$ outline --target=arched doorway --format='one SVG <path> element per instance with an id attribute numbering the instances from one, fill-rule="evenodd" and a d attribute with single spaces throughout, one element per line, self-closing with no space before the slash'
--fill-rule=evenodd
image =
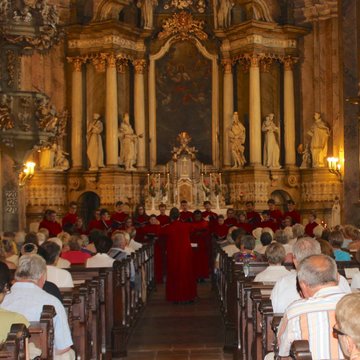
<path id="1" fill-rule="evenodd" d="M 287 202 L 288 200 L 292 200 L 291 196 L 286 191 L 280 190 L 276 190 L 271 193 L 271 198 L 274 199 L 279 208 L 282 212 L 284 212 L 288 211 Z"/>
<path id="2" fill-rule="evenodd" d="M 92 218 L 95 210 L 99 208 L 100 204 L 100 198 L 96 193 L 92 192 L 85 192 L 79 197 L 78 202 L 78 214 L 82 217 L 85 224 L 86 227 Z"/>

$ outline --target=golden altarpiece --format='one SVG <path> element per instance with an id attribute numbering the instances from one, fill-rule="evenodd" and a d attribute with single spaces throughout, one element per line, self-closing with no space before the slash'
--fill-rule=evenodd
<path id="1" fill-rule="evenodd" d="M 342 71 L 340 60 L 341 38 L 338 9 L 330 0 L 317 5 L 316 1 L 252 0 L 84 0 L 59 2 L 48 0 L 5 0 L 0 7 L 1 82 L 0 93 L 2 230 L 16 230 L 39 220 L 45 208 L 52 208 L 62 215 L 70 201 L 77 201 L 85 219 L 98 205 L 112 209 L 116 201 L 121 200 L 133 206 L 144 202 L 148 210 L 155 210 L 161 201 L 171 207 L 186 199 L 194 210 L 208 198 L 220 212 L 229 207 L 243 208 L 246 201 L 253 200 L 258 210 L 265 209 L 267 200 L 272 196 L 284 210 L 286 200 L 293 199 L 304 215 L 315 209 L 321 219 L 328 221 L 335 195 L 343 199 L 342 173 L 344 164 L 344 109 L 341 77 L 330 77 Z M 337 157 L 336 161 L 328 169 L 327 156 Z M 321 124 L 317 129 L 315 113 L 319 113 Z"/>

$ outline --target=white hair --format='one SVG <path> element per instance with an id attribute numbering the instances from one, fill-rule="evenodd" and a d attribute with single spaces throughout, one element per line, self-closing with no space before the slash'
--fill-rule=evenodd
<path id="1" fill-rule="evenodd" d="M 15 273 L 15 280 L 23 280 L 38 281 L 46 272 L 46 263 L 44 259 L 40 256 L 36 254 L 30 255 L 24 255 L 20 257 L 19 261 L 18 266 Z"/>

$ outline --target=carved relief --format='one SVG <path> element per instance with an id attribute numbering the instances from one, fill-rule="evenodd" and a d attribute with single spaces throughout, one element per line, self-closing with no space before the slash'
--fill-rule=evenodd
<path id="1" fill-rule="evenodd" d="M 311 182 L 305 182 L 301 184 L 301 193 L 303 202 L 333 202 L 334 198 L 334 194 L 339 194 L 341 191 L 341 184 L 338 182 L 325 182 L 313 181 Z"/>
<path id="2" fill-rule="evenodd" d="M 171 8 L 180 10 L 189 9 L 194 9 L 198 11 L 200 13 L 204 13 L 206 8 L 205 0 L 167 0 L 164 5 L 164 10 L 171 9 Z"/>
<path id="3" fill-rule="evenodd" d="M 224 75 L 225 74 L 231 74 L 232 72 L 232 60 L 230 59 L 223 59 L 221 62 L 223 66 Z"/>
<path id="4" fill-rule="evenodd" d="M 18 124 L 20 129 L 24 131 L 28 131 L 32 128 L 30 123 L 32 114 L 31 115 L 31 111 L 32 99 L 29 97 L 21 97 L 19 103 L 20 101 L 20 111 L 18 114 L 18 118 L 19 122 Z"/>
<path id="5" fill-rule="evenodd" d="M 81 189 L 83 185 L 83 183 L 82 178 L 78 177 L 70 177 L 68 181 L 68 186 L 70 191 L 77 191 Z"/>
<path id="6" fill-rule="evenodd" d="M 97 72 L 105 72 L 106 68 L 106 54 L 104 53 L 98 53 L 91 56 L 90 59 Z"/>
<path id="7" fill-rule="evenodd" d="M 8 50 L 6 51 L 7 65 L 7 70 L 8 78 L 7 85 L 11 88 L 15 87 L 16 71 L 17 58 L 14 51 L 12 50 Z"/>
<path id="8" fill-rule="evenodd" d="M 13 129 L 14 127 L 14 121 L 11 114 L 11 105 L 13 98 L 10 96 L 5 94 L 1 94 L 0 97 L 0 130 L 6 130 Z"/>
<path id="9" fill-rule="evenodd" d="M 67 203 L 66 190 L 66 185 L 48 185 L 44 184 L 34 185 L 30 182 L 27 190 L 28 194 L 27 199 L 27 205 L 34 206 L 43 206 L 45 205 L 50 207 L 53 206 L 62 206 Z"/>
<path id="10" fill-rule="evenodd" d="M 73 64 L 73 71 L 76 72 L 80 72 L 82 69 L 82 64 L 86 63 L 87 57 L 67 57 L 67 60 L 68 62 Z"/>
<path id="11" fill-rule="evenodd" d="M 121 74 L 122 74 L 126 73 L 127 67 L 128 69 L 129 61 L 129 60 L 125 58 L 119 58 L 117 61 L 116 65 L 117 67 L 117 72 Z"/>
<path id="12" fill-rule="evenodd" d="M 144 74 L 145 69 L 146 65 L 146 60 L 142 59 L 136 59 L 138 60 L 134 60 L 133 63 L 136 75 L 137 74 Z"/>
<path id="13" fill-rule="evenodd" d="M 173 35 L 175 39 L 182 40 L 187 40 L 195 37 L 201 40 L 205 40 L 208 38 L 207 34 L 203 31 L 204 21 L 194 20 L 191 14 L 187 12 L 183 11 L 179 13 L 176 13 L 170 18 L 164 21 L 163 30 L 159 33 L 158 38 L 161 39 L 165 39 Z"/>

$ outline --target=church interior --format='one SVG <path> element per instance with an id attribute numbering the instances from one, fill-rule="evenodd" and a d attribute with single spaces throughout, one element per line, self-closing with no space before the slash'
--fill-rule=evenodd
<path id="1" fill-rule="evenodd" d="M 360 2 L 356 0 L 0 0 L 0 230 L 3 241 L 8 234 L 37 232 L 47 217 L 75 219 L 72 207 L 87 228 L 98 211 L 100 217 L 117 211 L 118 205 L 125 212 L 124 223 L 141 208 L 146 215 L 155 214 L 158 219 L 174 207 L 194 211 L 210 204 L 202 216 L 213 226 L 211 217 L 221 215 L 233 226 L 229 211 L 237 215 L 246 210 L 256 215 L 256 224 L 267 222 L 259 216 L 271 206 L 287 214 L 295 204 L 302 225 L 315 223 L 330 231 L 350 223 L 355 234 L 351 266 L 359 270 L 360 254 L 360 111 Z M 161 360 L 260 359 L 273 350 L 275 318 L 269 297 L 274 284 L 253 285 L 248 280 L 266 268 L 263 262 L 238 261 L 209 236 L 207 246 L 201 237 L 190 242 L 198 259 L 190 265 L 199 271 L 194 282 L 198 296 L 173 300 L 168 294 L 169 278 L 179 279 L 178 269 L 171 274 L 170 253 L 176 261 L 178 253 L 164 244 L 145 243 L 131 250 L 125 259 L 114 256 L 111 264 L 88 269 L 68 265 L 74 281 L 74 290 L 59 286 L 68 317 L 75 349 L 82 359 L 154 359 Z M 355 276 L 355 270 L 338 264 L 340 274 Z M 297 270 L 292 253 L 289 264 L 282 258 L 287 270 Z M 0 310 L 8 295 L 0 284 Z M 106 255 L 112 248 L 100 252 L 95 244 L 92 255 Z M 292 347 L 293 359 L 304 360 L 312 357 L 298 357 Z M 205 272 L 201 274 L 199 262 L 205 260 Z M 261 230 L 254 238 L 260 247 Z M 110 235 L 108 223 L 104 222 L 106 235 Z M 161 280 L 155 279 L 160 265 Z M 56 236 L 66 229 L 61 229 L 48 237 Z M 66 243 L 61 238 L 59 249 Z"/>
<path id="2" fill-rule="evenodd" d="M 217 209 L 244 208 L 245 201 L 254 201 L 258 210 L 266 209 L 266 201 L 271 197 L 285 211 L 287 200 L 293 200 L 305 218 L 313 210 L 325 224 L 331 223 L 331 211 L 336 197 L 340 198 L 342 222 L 359 224 L 359 193 L 358 88 L 359 54 L 358 43 L 359 23 L 357 1 L 311 0 L 155 1 L 105 0 L 71 1 L 20 0 L 1 2 L 1 82 L 0 86 L 1 166 L 1 230 L 29 229 L 30 223 L 39 223 L 46 208 L 54 209 L 61 217 L 70 201 L 78 201 L 81 215 L 87 220 L 98 206 L 112 209 L 118 199 L 133 207 L 141 202 L 149 210 L 157 208 L 162 201 L 170 208 L 185 198 L 193 210 L 209 199 Z"/>

